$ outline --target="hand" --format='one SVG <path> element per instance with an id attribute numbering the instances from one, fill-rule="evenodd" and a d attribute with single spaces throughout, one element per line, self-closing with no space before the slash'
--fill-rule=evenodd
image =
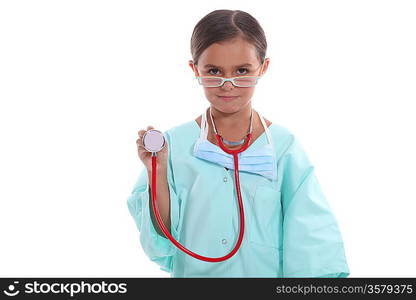
<path id="1" fill-rule="evenodd" d="M 138 133 L 139 137 L 136 141 L 136 142 L 138 149 L 138 155 L 140 159 L 143 163 L 147 170 L 150 171 L 152 170 L 152 153 L 148 151 L 144 148 L 142 138 L 145 132 L 151 129 L 154 129 L 154 127 L 148 125 L 146 130 L 139 130 Z M 168 150 L 168 145 L 166 139 L 165 140 L 165 144 L 163 148 L 158 152 L 157 153 L 157 169 L 160 170 L 166 170 L 167 168 Z"/>

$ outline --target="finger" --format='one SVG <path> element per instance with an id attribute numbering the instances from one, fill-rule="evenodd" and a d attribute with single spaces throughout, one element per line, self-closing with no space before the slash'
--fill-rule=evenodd
<path id="1" fill-rule="evenodd" d="M 139 133 L 139 135 L 136 141 L 136 143 L 138 143 L 142 141 L 143 136 L 144 135 Z"/>
<path id="2" fill-rule="evenodd" d="M 142 137 L 146 131 L 151 130 L 149 129 L 154 129 L 154 127 L 150 125 L 148 125 L 146 130 L 139 130 L 138 133 L 139 137 Z"/>
<path id="3" fill-rule="evenodd" d="M 144 147 L 143 140 L 143 139 L 139 137 L 136 141 L 136 144 L 140 147 Z"/>
<path id="4" fill-rule="evenodd" d="M 144 134 L 145 134 L 146 130 L 139 130 L 138 133 L 138 139 L 136 141 L 137 144 L 138 140 L 141 144 L 142 146 L 143 144 L 143 142 L 142 142 Z"/>

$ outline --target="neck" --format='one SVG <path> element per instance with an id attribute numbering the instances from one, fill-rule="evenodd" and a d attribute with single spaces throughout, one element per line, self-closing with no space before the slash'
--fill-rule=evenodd
<path id="1" fill-rule="evenodd" d="M 244 107 L 240 110 L 235 112 L 229 113 L 225 113 L 218 110 L 212 106 L 210 106 L 213 119 L 218 132 L 229 131 L 234 131 L 241 132 L 241 130 L 248 130 L 250 125 L 251 107 L 250 103 Z M 211 121 L 209 115 L 209 110 L 207 110 L 209 121 Z M 253 113 L 253 119 L 254 117 L 254 111 Z"/>

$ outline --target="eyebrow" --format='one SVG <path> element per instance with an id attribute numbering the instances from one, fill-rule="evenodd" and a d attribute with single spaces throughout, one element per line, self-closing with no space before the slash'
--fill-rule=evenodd
<path id="1" fill-rule="evenodd" d="M 243 67 L 247 66 L 248 67 L 252 67 L 252 64 L 248 63 L 245 63 L 245 64 L 234 66 L 235 67 Z M 214 67 L 215 68 L 221 68 L 221 67 L 213 65 L 214 64 L 207 64 L 203 66 L 205 67 L 204 68 Z"/>

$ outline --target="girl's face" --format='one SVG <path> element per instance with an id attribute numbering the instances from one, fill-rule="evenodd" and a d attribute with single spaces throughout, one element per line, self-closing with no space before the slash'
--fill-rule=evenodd
<path id="1" fill-rule="evenodd" d="M 270 59 L 267 57 L 262 65 L 258 59 L 256 51 L 254 46 L 241 38 L 236 38 L 232 40 L 219 43 L 215 43 L 209 46 L 200 56 L 197 67 L 190 59 L 189 64 L 196 76 L 215 76 L 228 78 L 240 76 L 262 76 L 267 69 Z M 214 108 L 224 113 L 232 113 L 236 112 L 250 104 L 255 87 L 237 87 L 227 80 L 221 87 L 203 87 L 206 97 Z M 237 96 L 230 100 L 225 100 L 219 96 Z"/>

